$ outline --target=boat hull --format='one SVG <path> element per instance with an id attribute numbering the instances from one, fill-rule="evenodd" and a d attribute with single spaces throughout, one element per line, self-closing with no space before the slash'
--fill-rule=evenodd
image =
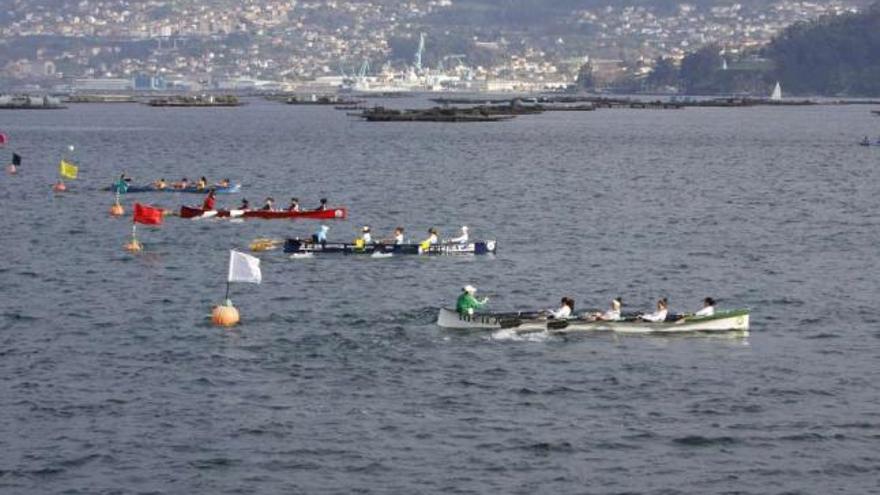
<path id="1" fill-rule="evenodd" d="M 442 244 L 435 244 L 424 250 L 419 244 L 369 244 L 361 246 L 351 243 L 317 243 L 300 239 L 287 239 L 284 246 L 284 252 L 293 254 L 310 253 L 318 254 L 373 255 L 377 257 L 381 255 L 476 255 L 494 254 L 496 249 L 496 242 L 491 240 L 460 244 L 456 243 Z"/>
<path id="2" fill-rule="evenodd" d="M 207 194 L 209 189 L 213 188 L 217 194 L 226 194 L 239 193 L 241 189 L 241 184 L 235 184 L 228 187 L 213 186 L 209 188 L 188 187 L 183 189 L 168 187 L 161 189 L 151 185 L 143 186 L 129 186 L 125 194 L 138 193 L 184 193 Z M 111 186 L 101 189 L 104 191 L 116 191 L 116 186 Z"/>
<path id="3" fill-rule="evenodd" d="M 200 218 L 254 218 L 270 220 L 273 219 L 301 219 L 324 220 L 341 220 L 347 218 L 347 208 L 333 208 L 325 210 L 313 211 L 301 211 L 297 212 L 289 211 L 245 210 L 205 210 L 198 208 L 186 206 L 182 206 L 180 210 L 180 217 L 193 219 Z"/>
<path id="4" fill-rule="evenodd" d="M 471 315 L 463 315 L 452 309 L 446 308 L 441 308 L 438 315 L 437 325 L 444 328 L 464 330 L 498 330 L 504 328 L 514 328 L 518 331 L 542 331 L 547 329 L 548 320 L 537 318 L 537 313 L 475 313 Z"/>
<path id="5" fill-rule="evenodd" d="M 718 332 L 741 332 L 747 334 L 749 327 L 749 311 L 739 310 L 720 312 L 711 317 L 694 317 L 686 318 L 679 322 L 654 323 L 634 320 L 613 322 L 599 321 L 590 321 L 581 319 L 555 320 L 536 317 L 534 313 L 476 313 L 471 316 L 461 315 L 452 309 L 441 308 L 438 315 L 437 325 L 441 327 L 466 330 L 496 330 L 504 328 L 512 328 L 519 332 L 549 331 L 553 333 L 564 333 L 609 331 L 618 333 L 645 334 L 709 333 Z"/>
<path id="6" fill-rule="evenodd" d="M 749 328 L 749 313 L 745 309 L 720 313 L 710 317 L 696 317 L 686 318 L 678 322 L 666 322 L 656 323 L 640 321 L 627 321 L 609 322 L 599 321 L 591 322 L 583 320 L 569 320 L 568 325 L 563 328 L 552 330 L 556 333 L 567 333 L 587 331 L 612 331 L 617 333 L 650 334 L 700 332 L 702 333 L 721 332 L 747 332 Z"/>

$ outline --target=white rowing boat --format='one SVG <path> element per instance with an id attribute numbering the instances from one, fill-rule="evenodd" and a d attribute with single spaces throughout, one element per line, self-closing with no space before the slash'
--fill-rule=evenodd
<path id="1" fill-rule="evenodd" d="M 562 320 L 550 320 L 538 317 L 535 313 L 476 313 L 470 316 L 462 315 L 451 309 L 441 307 L 436 324 L 441 327 L 468 330 L 494 330 L 510 328 L 518 332 L 550 331 L 552 333 L 566 333 L 596 331 L 610 331 L 620 333 L 659 334 L 703 332 L 749 332 L 749 310 L 717 311 L 714 316 L 702 317 L 685 317 L 680 321 L 655 323 L 637 320 L 613 321 L 593 321 L 577 318 Z"/>

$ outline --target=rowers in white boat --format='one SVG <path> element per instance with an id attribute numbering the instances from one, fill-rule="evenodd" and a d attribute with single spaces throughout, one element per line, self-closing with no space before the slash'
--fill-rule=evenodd
<path id="1" fill-rule="evenodd" d="M 559 320 L 565 320 L 570 318 L 574 313 L 574 306 L 575 302 L 572 298 L 565 296 L 567 297 L 562 297 L 559 308 L 555 310 L 548 310 L 547 314 L 548 318 Z"/>
<path id="2" fill-rule="evenodd" d="M 715 307 L 716 301 L 711 297 L 706 297 L 703 301 L 703 305 L 701 309 L 693 313 L 686 314 L 680 315 L 676 321 L 676 323 L 684 323 L 688 318 L 692 318 L 707 317 L 714 316 L 715 312 Z"/>
<path id="3" fill-rule="evenodd" d="M 622 319 L 621 313 L 622 305 L 622 297 L 616 297 L 611 301 L 610 308 L 604 312 L 595 312 L 587 315 L 586 319 L 593 321 L 599 320 L 606 321 L 618 321 Z"/>
<path id="4" fill-rule="evenodd" d="M 603 313 L 591 313 L 575 316 L 573 310 L 574 301 L 566 297 L 559 310 L 495 313 L 473 312 L 481 306 L 472 306 L 470 311 L 463 312 L 447 308 L 440 308 L 437 323 L 440 327 L 462 329 L 482 329 L 491 330 L 511 327 L 517 331 L 549 331 L 560 333 L 583 331 L 611 331 L 625 333 L 672 333 L 695 332 L 747 332 L 749 328 L 749 310 L 745 309 L 719 311 L 715 309 L 715 301 L 711 298 L 704 299 L 704 308 L 692 314 L 685 314 L 672 321 L 667 321 L 668 311 L 668 302 L 665 297 L 657 301 L 657 311 L 633 317 L 623 318 L 620 311 L 622 304 L 621 298 L 614 298 L 611 309 Z"/>
<path id="5" fill-rule="evenodd" d="M 664 322 L 667 320 L 668 312 L 668 302 L 667 298 L 663 297 L 656 302 L 656 310 L 652 313 L 640 314 L 637 319 L 644 321 L 655 323 Z"/>

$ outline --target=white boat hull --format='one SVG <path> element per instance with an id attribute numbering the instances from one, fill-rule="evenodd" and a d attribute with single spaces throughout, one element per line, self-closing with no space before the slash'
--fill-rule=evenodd
<path id="1" fill-rule="evenodd" d="M 516 313 L 501 314 L 476 313 L 471 316 L 464 316 L 451 309 L 441 308 L 438 315 L 437 325 L 441 327 L 468 330 L 496 330 L 504 328 L 511 328 L 519 332 L 547 331 L 550 322 L 549 332 L 562 333 L 607 331 L 636 334 L 664 334 L 700 332 L 704 333 L 719 332 L 742 332 L 747 334 L 749 327 L 749 312 L 743 310 L 720 313 L 712 317 L 687 318 L 679 322 L 656 323 L 640 321 L 621 321 L 615 322 L 572 319 L 563 321 L 531 318 L 520 318 Z"/>
<path id="2" fill-rule="evenodd" d="M 437 325 L 444 328 L 460 329 L 465 330 L 497 330 L 507 327 L 507 323 L 511 323 L 511 328 L 515 326 L 516 330 L 542 330 L 546 329 L 546 320 L 526 320 L 516 321 L 516 316 L 513 314 L 505 316 L 494 314 L 476 313 L 471 316 L 462 315 L 452 309 L 445 308 L 441 308 L 438 315 Z M 512 325 L 512 323 L 521 323 L 517 325 Z"/>
<path id="3" fill-rule="evenodd" d="M 568 333 L 586 331 L 611 331 L 619 333 L 650 334 L 700 332 L 747 332 L 749 328 L 749 313 L 732 315 L 727 317 L 686 319 L 681 322 L 671 322 L 657 323 L 638 321 L 600 322 L 590 322 L 582 320 L 569 320 L 569 324 L 564 328 L 551 331 L 555 333 Z"/>

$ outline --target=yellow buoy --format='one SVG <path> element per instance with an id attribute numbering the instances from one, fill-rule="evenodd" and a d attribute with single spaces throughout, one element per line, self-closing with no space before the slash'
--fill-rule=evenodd
<path id="1" fill-rule="evenodd" d="M 143 250 L 143 247 L 141 243 L 135 239 L 133 239 L 123 247 L 130 252 L 139 252 Z"/>
<path id="2" fill-rule="evenodd" d="M 123 206 L 119 203 L 114 203 L 111 207 L 109 211 L 111 216 L 120 216 L 124 215 L 124 210 Z"/>
<path id="3" fill-rule="evenodd" d="M 227 300 L 226 304 L 215 306 L 212 311 L 211 321 L 214 325 L 219 326 L 230 327 L 238 323 L 240 318 L 238 310 Z"/>
<path id="4" fill-rule="evenodd" d="M 62 192 L 66 191 L 66 186 L 62 181 L 58 181 L 58 182 L 54 184 L 52 188 L 54 192 Z"/>

